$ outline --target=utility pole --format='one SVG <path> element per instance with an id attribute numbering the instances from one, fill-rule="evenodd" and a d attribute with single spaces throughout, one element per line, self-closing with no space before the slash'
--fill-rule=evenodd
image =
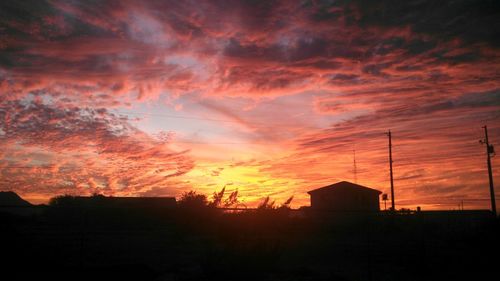
<path id="1" fill-rule="evenodd" d="M 494 155 L 494 149 L 493 145 L 490 145 L 489 143 L 487 126 L 486 125 L 481 128 L 484 128 L 485 134 L 485 138 L 479 142 L 482 144 L 486 144 L 487 163 L 489 179 L 490 194 L 491 200 L 491 205 L 492 211 L 495 217 L 497 216 L 494 189 L 492 170 L 491 161 L 491 155 Z"/>
<path id="2" fill-rule="evenodd" d="M 394 191 L 393 174 L 393 169 L 392 150 L 392 137 L 390 129 L 386 135 L 388 136 L 389 140 L 389 157 L 390 171 L 390 175 L 391 193 L 391 210 L 394 211 L 396 210 L 395 207 Z"/>

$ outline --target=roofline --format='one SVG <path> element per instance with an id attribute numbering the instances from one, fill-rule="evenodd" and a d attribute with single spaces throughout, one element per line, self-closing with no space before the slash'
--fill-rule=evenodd
<path id="1" fill-rule="evenodd" d="M 379 195 L 383 193 L 382 192 L 378 190 L 361 185 L 354 183 L 353 183 L 346 181 L 342 181 L 329 185 L 325 186 L 306 192 L 309 194 L 315 193 L 326 189 L 326 188 L 331 187 L 336 188 L 332 186 L 335 185 L 343 183 L 346 183 L 354 185 L 362 188 L 366 190 L 367 191 L 379 194 Z"/>
<path id="2" fill-rule="evenodd" d="M 98 197 L 96 198 L 105 199 L 153 199 L 157 200 L 162 199 L 176 199 L 176 197 L 159 196 L 159 197 L 154 196 L 144 197 L 139 197 L 129 196 L 125 197 L 117 196 L 104 196 L 102 197 Z M 76 196 L 73 198 L 95 198 L 92 196 Z"/>

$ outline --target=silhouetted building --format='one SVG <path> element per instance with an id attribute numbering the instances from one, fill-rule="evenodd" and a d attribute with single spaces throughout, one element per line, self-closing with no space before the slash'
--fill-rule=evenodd
<path id="1" fill-rule="evenodd" d="M 379 203 L 379 195 L 383 192 L 346 181 L 342 181 L 328 186 L 309 191 L 311 198 L 311 210 L 338 211 L 376 212 L 380 210 Z"/>
<path id="2" fill-rule="evenodd" d="M 87 197 L 80 196 L 69 198 L 68 203 L 64 202 L 63 205 L 69 205 L 87 207 L 122 208 L 146 209 L 163 208 L 176 208 L 176 199 L 173 197 L 108 197 L 100 195 Z"/>

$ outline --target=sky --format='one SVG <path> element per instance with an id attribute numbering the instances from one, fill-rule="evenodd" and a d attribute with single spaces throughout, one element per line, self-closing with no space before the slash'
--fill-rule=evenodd
<path id="1" fill-rule="evenodd" d="M 482 126 L 487 125 L 491 144 L 500 147 L 500 2 L 491 0 L 460 1 L 362 1 L 207 1 L 118 0 L 114 1 L 7 0 L 0 2 L 0 190 L 12 190 L 33 203 L 42 203 L 57 195 L 174 196 L 192 190 L 209 195 L 225 186 L 228 193 L 237 190 L 242 205 L 252 207 L 268 196 L 279 205 L 293 195 L 292 207 L 310 205 L 307 191 L 344 180 L 355 182 L 390 194 L 387 130 L 392 132 L 396 208 L 455 209 L 463 202 L 465 208 L 490 208 L 485 146 L 478 142 L 485 136 Z M 500 185 L 500 160 L 493 158 L 494 182 Z"/>

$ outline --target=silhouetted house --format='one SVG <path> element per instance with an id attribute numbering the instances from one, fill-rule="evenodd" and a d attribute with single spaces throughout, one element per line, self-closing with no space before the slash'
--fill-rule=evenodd
<path id="1" fill-rule="evenodd" d="M 108 197 L 100 195 L 87 197 L 80 196 L 69 198 L 67 202 L 63 202 L 63 205 L 87 207 L 121 208 L 134 209 L 152 209 L 165 208 L 170 209 L 176 207 L 176 202 L 175 197 Z"/>
<path id="2" fill-rule="evenodd" d="M 346 181 L 342 181 L 328 186 L 309 191 L 311 198 L 311 210 L 340 211 L 349 212 L 353 211 L 360 212 L 375 212 L 380 210 L 379 203 L 379 195 L 383 192 Z"/>
<path id="3" fill-rule="evenodd" d="M 176 201 L 175 197 L 106 197 L 107 203 L 112 206 L 119 207 L 142 208 L 176 208 Z"/>

